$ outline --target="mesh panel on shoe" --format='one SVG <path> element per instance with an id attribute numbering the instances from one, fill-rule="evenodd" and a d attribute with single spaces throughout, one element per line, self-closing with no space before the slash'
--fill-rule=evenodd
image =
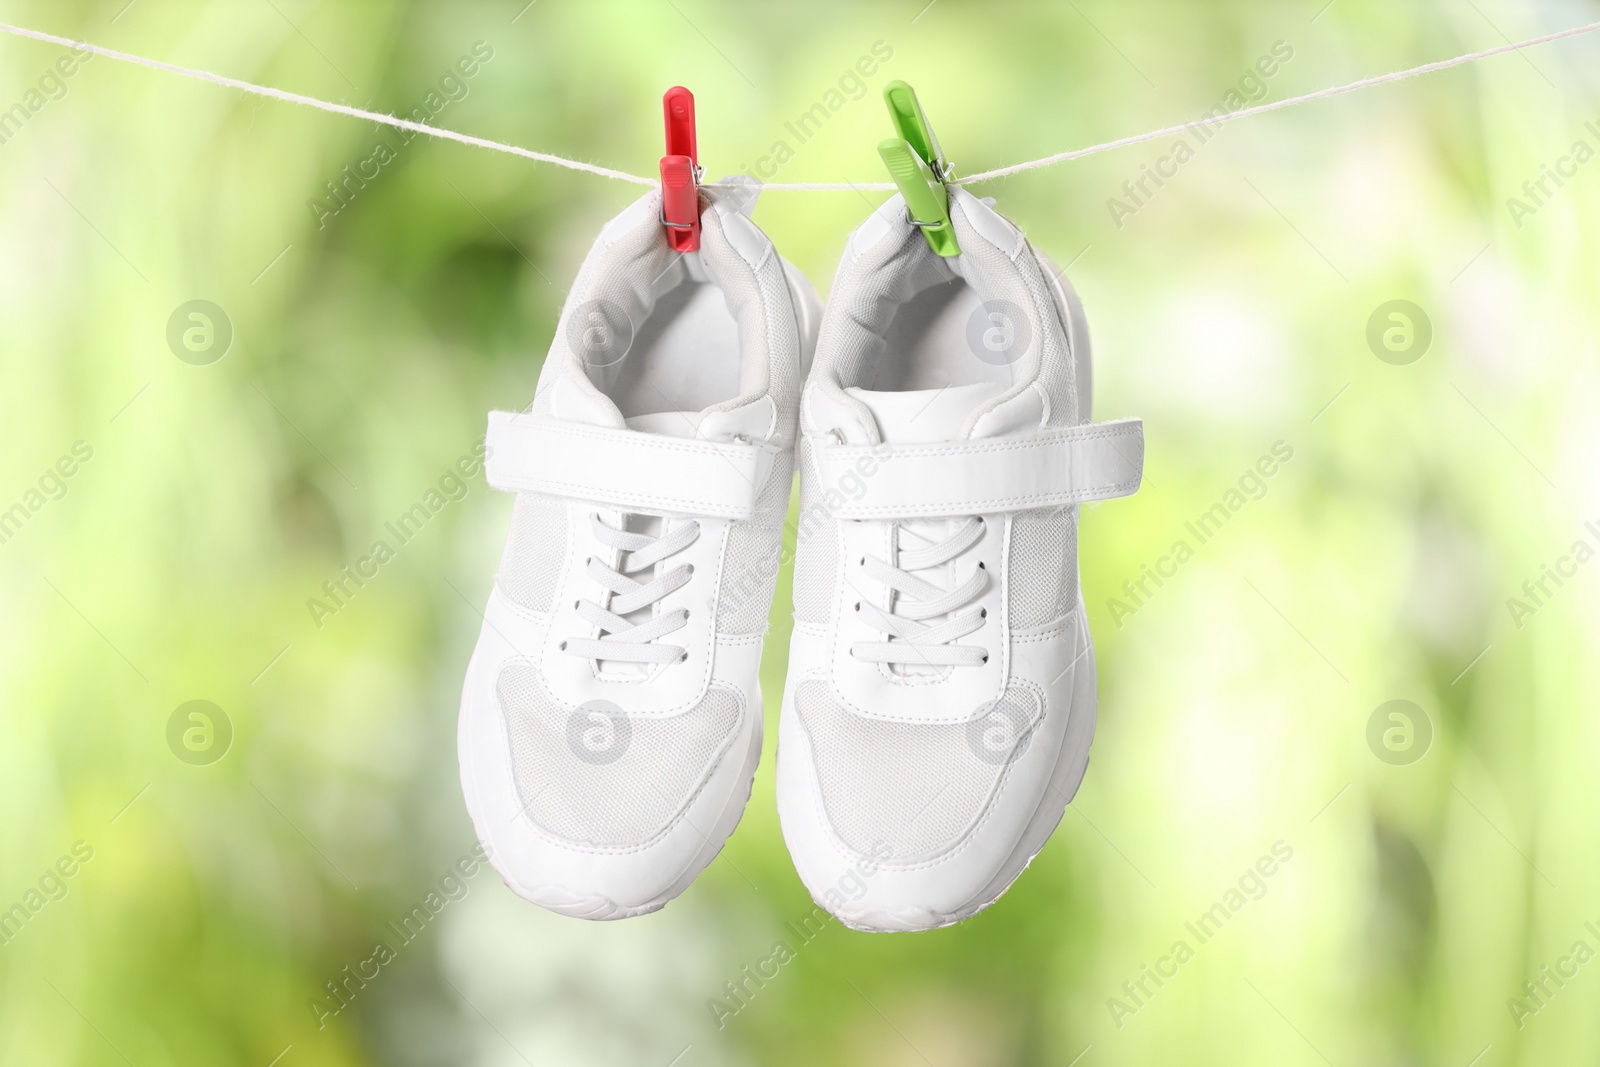
<path id="1" fill-rule="evenodd" d="M 566 551 L 567 517 L 565 506 L 557 500 L 528 493 L 518 493 L 514 505 L 510 530 L 495 581 L 504 594 L 516 603 L 532 611 L 545 612 L 551 608 L 561 564 Z"/>
<path id="2" fill-rule="evenodd" d="M 1014 759 L 1025 751 L 1042 713 L 1033 693 L 1013 686 L 993 708 L 1016 743 L 998 752 L 986 749 L 984 733 L 989 717 L 976 724 L 914 725 L 865 718 L 837 705 L 825 680 L 810 680 L 797 686 L 794 703 L 810 740 L 825 811 L 831 827 L 846 846 L 863 855 L 887 845 L 890 865 L 903 865 L 934 857 L 954 846 L 983 814 Z"/>
<path id="3" fill-rule="evenodd" d="M 1019 513 L 1012 518 L 1010 552 L 1007 563 L 1008 601 L 1008 620 L 1011 628 L 1020 630 L 1040 626 L 1066 616 L 1076 605 L 1076 507 L 1060 509 L 1042 509 Z"/>
<path id="4" fill-rule="evenodd" d="M 802 504 L 797 524 L 795 564 L 793 582 L 794 617 L 800 621 L 825 622 L 829 616 L 837 563 L 837 546 L 833 524 L 820 494 L 822 490 L 811 441 L 803 438 L 800 447 L 800 497 Z"/>
<path id="5" fill-rule="evenodd" d="M 740 725 L 742 700 L 732 689 L 712 688 L 696 709 L 668 719 L 622 717 L 611 721 L 601 714 L 561 706 L 548 696 L 533 664 L 515 660 L 502 670 L 497 683 L 497 696 L 506 722 L 517 792 L 526 813 L 537 826 L 558 839 L 591 846 L 621 848 L 641 845 L 653 839 L 685 808 L 721 760 Z"/>
<path id="6" fill-rule="evenodd" d="M 729 533 L 719 594 L 716 625 L 718 632 L 733 635 L 755 634 L 765 631 L 779 568 L 783 531 L 792 482 L 792 469 L 786 457 L 778 457 L 757 499 L 754 517 L 751 521 L 734 523 Z"/>

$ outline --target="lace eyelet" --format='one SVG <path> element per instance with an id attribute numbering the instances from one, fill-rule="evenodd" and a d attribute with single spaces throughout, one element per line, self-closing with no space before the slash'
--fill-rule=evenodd
<path id="1" fill-rule="evenodd" d="M 989 661 L 990 657 L 988 653 L 983 654 L 982 663 L 986 665 Z"/>
<path id="2" fill-rule="evenodd" d="M 854 605 L 854 610 L 858 612 L 861 610 L 861 603 L 857 601 Z"/>
<path id="3" fill-rule="evenodd" d="M 567 649 L 567 641 L 561 641 L 558 646 L 558 650 L 563 651 Z"/>
<path id="4" fill-rule="evenodd" d="M 980 570 L 986 570 L 986 566 L 984 562 L 979 561 L 976 567 Z"/>
<path id="5" fill-rule="evenodd" d="M 980 611 L 980 619 L 986 619 L 988 614 L 986 608 L 982 608 Z"/>

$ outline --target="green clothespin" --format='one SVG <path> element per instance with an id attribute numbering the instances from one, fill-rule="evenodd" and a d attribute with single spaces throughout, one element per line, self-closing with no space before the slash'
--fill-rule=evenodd
<path id="1" fill-rule="evenodd" d="M 959 255 L 960 251 L 950 220 L 946 182 L 952 175 L 950 164 L 946 161 L 913 89 L 904 81 L 894 80 L 885 87 L 884 98 L 898 136 L 880 142 L 878 151 L 907 204 L 911 223 L 920 228 L 933 251 L 944 258 Z"/>

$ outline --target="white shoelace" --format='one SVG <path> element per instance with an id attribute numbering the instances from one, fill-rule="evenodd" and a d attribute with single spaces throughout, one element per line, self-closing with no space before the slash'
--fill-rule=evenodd
<path id="1" fill-rule="evenodd" d="M 693 565 L 683 564 L 644 583 L 633 576 L 690 546 L 699 536 L 699 523 L 689 522 L 661 537 L 615 529 L 602 521 L 598 514 L 590 514 L 593 533 L 601 543 L 622 553 L 616 569 L 591 556 L 587 561 L 587 574 L 611 595 L 604 604 L 578 599 L 576 609 L 580 619 L 599 628 L 599 638 L 569 638 L 559 646 L 566 653 L 599 661 L 658 664 L 675 662 L 688 657 L 683 647 L 655 643 L 658 639 L 687 625 L 688 608 L 672 610 L 637 625 L 623 616 L 648 608 L 689 581 Z"/>
<path id="2" fill-rule="evenodd" d="M 912 573 L 946 563 L 976 543 L 984 535 L 983 519 L 971 516 L 949 538 L 921 549 L 896 549 L 896 566 L 874 557 L 862 557 L 856 569 L 859 574 L 890 589 L 896 594 L 889 612 L 872 604 L 852 577 L 850 585 L 865 596 L 854 607 L 870 625 L 890 636 L 882 642 L 857 642 L 850 647 L 852 656 L 863 661 L 896 665 L 975 666 L 988 662 L 988 653 L 979 647 L 952 643 L 981 628 L 987 613 L 982 607 L 959 611 L 987 588 L 987 573 L 982 562 L 970 577 L 954 589 L 946 590 Z M 950 618 L 934 625 L 923 621 L 948 614 Z M 896 541 L 906 532 L 902 525 L 896 531 Z"/>

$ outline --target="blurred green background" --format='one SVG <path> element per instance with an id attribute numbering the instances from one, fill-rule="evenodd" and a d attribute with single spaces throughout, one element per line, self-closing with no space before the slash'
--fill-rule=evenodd
<path id="1" fill-rule="evenodd" d="M 459 688 L 509 519 L 510 498 L 442 480 L 483 433 L 486 410 L 526 404 L 567 285 L 599 226 L 639 193 L 627 185 L 389 130 L 101 59 L 56 67 L 63 47 L 0 41 L 0 706 L 0 1062 L 9 1065 L 697 1065 L 1593 1064 L 1600 1055 L 1599 563 L 1600 397 L 1596 336 L 1600 36 L 1224 126 L 1179 165 L 1173 138 L 982 186 L 1074 280 L 1096 336 L 1096 418 L 1145 417 L 1149 476 L 1138 497 L 1084 512 L 1081 574 L 1100 659 L 1100 728 L 1088 779 L 1049 846 L 1000 904 L 956 928 L 919 935 L 794 934 L 813 908 L 784 851 L 773 805 L 772 750 L 788 632 L 788 573 L 779 588 L 765 666 L 768 747 L 747 813 L 721 858 L 664 912 L 610 925 L 563 919 L 515 899 L 489 870 L 452 874 L 475 845 L 458 790 L 453 733 Z M 967 173 L 1188 120 L 1232 99 L 1277 99 L 1598 19 L 1595 3 L 1180 2 L 512 2 L 3 0 L 0 20 L 380 111 L 427 107 L 440 126 L 650 175 L 661 150 L 660 93 L 681 82 L 698 94 L 701 158 L 712 177 L 753 168 L 783 139 L 793 152 L 771 181 L 881 180 L 882 84 L 915 84 L 949 156 Z M 845 238 L 884 194 L 770 192 L 754 217 L 824 293 Z M 446 503 L 355 596 L 318 619 L 307 603 L 433 488 Z M 785 127 L 837 89 L 842 103 L 804 144 Z M 378 174 L 335 212 L 326 188 L 348 167 Z M 875 45 L 891 54 L 864 84 L 841 80 Z M 1201 539 L 1189 525 L 1221 503 L 1228 517 Z M 181 308 L 211 302 L 211 334 Z M 1249 476 L 1277 448 L 1272 477 Z"/>

